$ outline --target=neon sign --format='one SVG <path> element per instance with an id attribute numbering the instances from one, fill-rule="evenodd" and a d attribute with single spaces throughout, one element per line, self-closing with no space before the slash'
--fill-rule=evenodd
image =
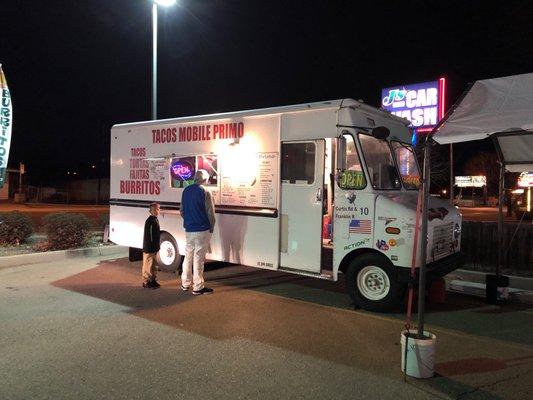
<path id="1" fill-rule="evenodd" d="M 441 78 L 437 81 L 433 81 L 417 84 L 399 86 L 387 88 L 382 90 L 382 99 L 381 103 L 382 107 L 397 116 L 408 119 L 411 123 L 411 127 L 416 128 L 418 132 L 426 132 L 432 130 L 444 116 L 445 102 L 445 78 Z"/>
<path id="2" fill-rule="evenodd" d="M 177 178 L 181 180 L 187 180 L 189 179 L 193 176 L 194 172 L 194 168 L 192 164 L 186 161 L 176 161 L 178 162 L 174 162 L 171 166 L 171 171 L 173 175 Z"/>

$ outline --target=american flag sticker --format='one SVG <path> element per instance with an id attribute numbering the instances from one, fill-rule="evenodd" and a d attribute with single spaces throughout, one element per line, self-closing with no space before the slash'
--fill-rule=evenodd
<path id="1" fill-rule="evenodd" d="M 354 219 L 350 221 L 349 228 L 349 233 L 352 234 L 371 234 L 372 229 L 371 220 L 360 220 Z"/>

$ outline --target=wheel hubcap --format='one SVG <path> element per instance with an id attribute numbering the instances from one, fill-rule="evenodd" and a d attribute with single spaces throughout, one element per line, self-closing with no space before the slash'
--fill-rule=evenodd
<path id="1" fill-rule="evenodd" d="M 375 266 L 366 266 L 360 270 L 357 276 L 357 286 L 360 293 L 365 297 L 371 300 L 380 300 L 386 297 L 390 290 L 390 281 L 385 271 L 379 267 Z"/>
<path id="2" fill-rule="evenodd" d="M 176 256 L 176 252 L 173 244 L 169 241 L 163 241 L 160 245 L 160 249 L 159 254 L 161 261 L 166 265 L 171 265 L 174 261 Z"/>

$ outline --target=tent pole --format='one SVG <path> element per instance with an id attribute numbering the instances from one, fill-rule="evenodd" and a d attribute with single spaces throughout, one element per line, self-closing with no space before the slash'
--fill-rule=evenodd
<path id="1" fill-rule="evenodd" d="M 421 233 L 420 237 L 421 243 L 421 262 L 419 270 L 418 306 L 418 339 L 424 339 L 424 323 L 425 301 L 426 271 L 426 266 L 428 238 L 428 209 L 429 203 L 430 181 L 431 141 L 428 137 L 424 147 L 424 160 L 423 183 L 423 196 L 421 220 Z"/>
<path id="2" fill-rule="evenodd" d="M 450 143 L 450 189 L 450 201 L 452 208 L 454 205 L 454 183 L 453 156 L 453 143 Z"/>
<path id="3" fill-rule="evenodd" d="M 504 183 L 505 165 L 501 159 L 499 163 L 500 165 L 499 187 L 498 206 L 499 204 L 498 220 L 498 260 L 496 268 L 496 275 L 499 279 L 503 260 L 503 209 L 504 193 Z"/>

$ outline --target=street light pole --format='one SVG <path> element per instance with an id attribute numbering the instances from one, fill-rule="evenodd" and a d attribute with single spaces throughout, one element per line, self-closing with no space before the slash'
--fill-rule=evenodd
<path id="1" fill-rule="evenodd" d="M 158 29 L 157 18 L 158 16 L 157 3 L 154 1 L 152 5 L 152 29 L 153 33 L 152 54 L 152 120 L 157 120 L 157 35 Z"/>
<path id="2" fill-rule="evenodd" d="M 157 44 L 158 22 L 158 5 L 168 7 L 176 4 L 176 0 L 153 0 L 152 5 L 152 31 L 153 35 L 152 46 L 152 114 L 152 119 L 155 120 L 157 119 Z"/>

